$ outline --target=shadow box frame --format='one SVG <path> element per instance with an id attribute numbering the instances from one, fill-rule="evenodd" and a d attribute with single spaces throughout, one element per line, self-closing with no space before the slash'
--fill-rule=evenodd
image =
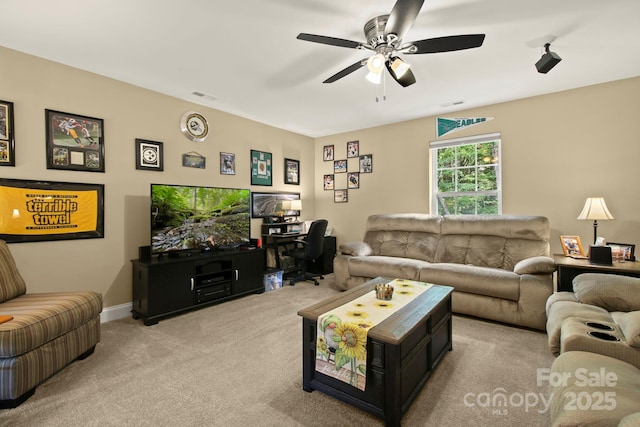
<path id="1" fill-rule="evenodd" d="M 145 139 L 135 138 L 136 156 L 136 170 L 148 170 L 160 172 L 164 170 L 163 147 L 163 143 L 162 142 L 146 140 Z"/>
<path id="2" fill-rule="evenodd" d="M 272 170 L 273 164 L 272 153 L 251 149 L 250 152 L 251 185 L 272 186 L 272 179 L 273 175 Z"/>
<path id="3" fill-rule="evenodd" d="M 46 141 L 46 147 L 47 169 L 55 169 L 90 172 L 105 172 L 104 119 L 47 109 L 45 109 Z"/>
<path id="4" fill-rule="evenodd" d="M 100 238 L 104 238 L 104 184 L 97 184 L 0 178 L 0 205 L 7 207 L 0 212 L 0 231 L 0 238 L 8 243 L 16 243 Z M 18 233 L 12 228 L 21 227 L 20 218 L 25 229 L 25 233 Z M 10 217 L 10 221 L 3 221 L 2 215 Z M 95 206 L 88 205 L 95 199 Z M 47 208 L 43 207 L 41 203 L 48 203 Z M 69 232 L 54 232 L 67 229 Z M 92 228 L 88 228 L 87 224 L 93 224 Z"/>
<path id="5" fill-rule="evenodd" d="M 292 159 L 286 158 L 284 160 L 285 165 L 284 174 L 284 180 L 285 184 L 296 185 L 300 185 L 300 161 Z"/>

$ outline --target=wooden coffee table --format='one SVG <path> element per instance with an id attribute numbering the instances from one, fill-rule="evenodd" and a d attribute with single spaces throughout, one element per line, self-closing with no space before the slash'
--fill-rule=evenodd
<path id="1" fill-rule="evenodd" d="M 420 295 L 413 301 L 368 331 L 366 386 L 364 391 L 315 370 L 317 320 L 319 316 L 356 298 L 374 289 L 376 284 L 388 282 L 393 279 L 376 278 L 359 286 L 301 310 L 297 313 L 303 317 L 303 389 L 308 392 L 318 390 L 384 419 L 387 426 L 399 426 L 403 415 L 422 388 L 435 367 L 445 354 L 452 349 L 452 310 L 451 299 L 452 287 L 435 285 Z"/>

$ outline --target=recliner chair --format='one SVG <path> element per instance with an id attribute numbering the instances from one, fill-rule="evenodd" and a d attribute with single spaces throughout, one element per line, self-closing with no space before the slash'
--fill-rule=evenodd
<path id="1" fill-rule="evenodd" d="M 312 281 L 316 286 L 319 285 L 317 278 L 323 279 L 322 274 L 312 274 L 307 271 L 308 264 L 320 257 L 323 253 L 324 241 L 324 235 L 328 224 L 327 220 L 322 219 L 313 221 L 309 228 L 308 232 L 304 239 L 295 239 L 296 247 L 286 251 L 282 255 L 293 257 L 295 261 L 297 275 L 291 278 L 289 283 L 292 287 L 297 281 Z"/>

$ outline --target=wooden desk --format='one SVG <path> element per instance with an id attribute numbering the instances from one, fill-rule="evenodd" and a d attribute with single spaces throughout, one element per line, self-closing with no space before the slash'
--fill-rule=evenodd
<path id="1" fill-rule="evenodd" d="M 435 367 L 445 354 L 452 349 L 452 308 L 451 301 L 452 287 L 435 285 L 420 295 L 413 301 L 370 330 L 367 339 L 367 385 L 364 391 L 315 370 L 317 322 L 319 316 L 356 298 L 374 289 L 376 284 L 391 281 L 380 277 L 303 309 L 297 313 L 303 317 L 303 389 L 309 392 L 317 390 L 339 399 L 384 419 L 386 426 L 400 426 L 401 418 L 424 385 Z"/>
<path id="2" fill-rule="evenodd" d="M 281 253 L 287 246 L 292 246 L 295 239 L 300 238 L 307 234 L 301 233 L 295 231 L 301 229 L 303 223 L 287 222 L 283 223 L 278 223 L 262 224 L 261 229 L 261 233 L 262 245 L 265 250 L 265 264 L 268 268 L 282 270 L 286 273 L 292 266 L 285 265 Z"/>
<path id="3" fill-rule="evenodd" d="M 588 259 L 576 259 L 564 256 L 556 253 L 553 257 L 557 268 L 557 291 L 573 292 L 572 284 L 573 278 L 582 273 L 592 273 L 615 274 L 636 277 L 640 277 L 640 262 L 636 261 L 613 262 L 613 265 L 601 265 L 591 264 Z"/>

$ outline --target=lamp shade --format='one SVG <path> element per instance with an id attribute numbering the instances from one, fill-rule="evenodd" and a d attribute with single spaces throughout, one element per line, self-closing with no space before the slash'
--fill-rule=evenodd
<path id="1" fill-rule="evenodd" d="M 579 215 L 577 219 L 580 220 L 613 220 L 614 218 L 608 209 L 604 200 L 602 197 L 589 197 L 586 201 L 582 211 Z"/>
<path id="2" fill-rule="evenodd" d="M 290 208 L 288 209 L 295 211 L 301 211 L 302 207 L 302 205 L 301 200 L 297 199 L 299 200 L 291 200 L 290 203 Z"/>

